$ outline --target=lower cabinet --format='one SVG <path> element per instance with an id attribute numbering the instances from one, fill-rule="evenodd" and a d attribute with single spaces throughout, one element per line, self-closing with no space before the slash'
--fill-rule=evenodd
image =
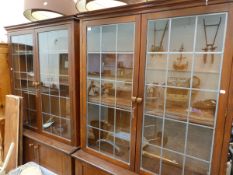
<path id="1" fill-rule="evenodd" d="M 72 154 L 72 156 L 75 160 L 75 175 L 135 175 L 137 174 L 121 167 L 115 165 L 97 157 L 87 153 L 82 150 L 79 150 Z"/>
<path id="2" fill-rule="evenodd" d="M 77 160 L 75 160 L 75 175 L 110 175 L 110 173 L 105 172 L 87 163 Z"/>
<path id="3" fill-rule="evenodd" d="M 73 172 L 74 166 L 73 168 L 72 158 L 70 155 L 72 151 L 72 146 L 70 150 L 64 150 L 64 147 L 56 147 L 57 145 L 54 144 L 54 142 L 45 142 L 47 141 L 40 138 L 39 138 L 33 139 L 35 138 L 28 138 L 28 137 L 24 135 L 24 142 L 23 155 L 24 163 L 30 162 L 31 161 L 35 162 L 44 167 L 60 175 L 71 175 L 75 172 Z M 44 137 L 42 136 L 42 138 L 46 138 Z M 62 146 L 62 145 L 58 145 L 60 146 Z"/>

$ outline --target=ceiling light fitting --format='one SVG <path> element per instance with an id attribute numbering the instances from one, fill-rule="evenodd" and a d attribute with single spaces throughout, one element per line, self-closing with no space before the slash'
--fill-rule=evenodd
<path id="1" fill-rule="evenodd" d="M 122 1 L 114 0 L 86 0 L 86 9 L 89 11 L 102 9 L 114 7 L 120 6 L 127 5 L 127 3 Z"/>
<path id="2" fill-rule="evenodd" d="M 77 13 L 77 11 L 75 8 L 75 4 L 73 0 L 64 0 L 60 1 L 48 0 L 24 0 L 24 15 L 28 20 L 33 21 L 43 20 L 53 18 L 59 17 L 67 15 L 72 15 Z"/>

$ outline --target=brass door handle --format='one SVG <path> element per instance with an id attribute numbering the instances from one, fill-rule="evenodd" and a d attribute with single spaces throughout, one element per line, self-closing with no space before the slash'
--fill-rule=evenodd
<path id="1" fill-rule="evenodd" d="M 40 161 L 39 149 L 39 145 L 35 145 L 34 148 L 34 152 L 35 160 L 39 165 Z"/>
<path id="2" fill-rule="evenodd" d="M 133 103 L 135 103 L 137 99 L 137 97 L 132 96 L 131 99 Z"/>
<path id="3" fill-rule="evenodd" d="M 37 82 L 33 81 L 32 85 L 38 87 L 40 84 L 40 82 Z"/>
<path id="4" fill-rule="evenodd" d="M 139 104 L 144 100 L 141 98 L 136 98 L 136 102 Z"/>
<path id="5" fill-rule="evenodd" d="M 31 143 L 30 142 L 29 147 L 35 146 Z"/>

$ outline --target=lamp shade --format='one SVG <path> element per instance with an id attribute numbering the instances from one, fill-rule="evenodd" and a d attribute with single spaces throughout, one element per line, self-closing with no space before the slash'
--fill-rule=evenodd
<path id="1" fill-rule="evenodd" d="M 126 4 L 128 3 L 120 0 L 86 0 L 86 9 L 89 11 L 101 9 L 115 7 L 124 5 L 128 5 Z"/>
<path id="2" fill-rule="evenodd" d="M 31 21 L 43 20 L 67 15 L 72 15 L 77 13 L 77 11 L 75 7 L 75 4 L 73 0 L 24 0 L 24 16 Z"/>

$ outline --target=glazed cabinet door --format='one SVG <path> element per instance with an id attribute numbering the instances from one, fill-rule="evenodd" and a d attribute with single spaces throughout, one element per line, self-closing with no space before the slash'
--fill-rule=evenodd
<path id="1" fill-rule="evenodd" d="M 173 175 L 200 175 L 213 174 L 212 169 L 220 162 L 213 162 L 214 158 L 218 150 L 214 150 L 217 142 L 215 136 L 219 131 L 217 127 L 218 123 L 224 120 L 224 112 L 220 109 L 223 101 L 220 102 L 220 96 L 224 95 L 225 91 L 221 89 L 223 67 L 228 70 L 229 66 L 224 62 L 225 56 L 224 50 L 228 13 L 212 13 L 201 15 L 192 15 L 177 17 L 171 17 L 164 13 L 160 19 L 154 15 L 144 15 L 142 25 L 145 26 L 144 37 L 142 52 L 141 72 L 140 75 L 144 85 L 139 87 L 144 100 L 140 112 L 141 120 L 138 124 L 141 131 L 138 138 L 141 139 L 141 144 L 136 151 L 140 152 L 140 168 L 142 172 L 150 174 Z"/>
<path id="2" fill-rule="evenodd" d="M 139 35 L 137 17 L 133 16 L 128 17 L 116 18 L 113 20 L 89 21 L 84 23 L 83 32 L 84 40 L 83 44 L 85 45 L 84 49 L 83 58 L 87 58 L 82 63 L 81 77 L 83 78 L 82 82 L 82 108 L 82 129 L 84 133 L 82 143 L 83 148 L 92 153 L 123 166 L 133 169 L 134 154 L 135 148 L 136 109 L 137 107 L 136 98 L 138 82 L 138 42 Z"/>
<path id="3" fill-rule="evenodd" d="M 12 88 L 15 95 L 18 95 L 23 97 L 24 107 L 24 125 L 31 128 L 37 129 L 38 120 L 37 113 L 37 101 L 38 85 L 39 85 L 36 78 L 36 68 L 35 70 L 36 61 L 34 57 L 34 49 L 35 51 L 34 43 L 33 32 L 30 32 L 23 34 L 10 35 L 11 46 L 10 57 L 12 81 Z"/>
<path id="4" fill-rule="evenodd" d="M 71 80 L 70 71 L 70 61 L 71 57 L 70 50 L 70 37 L 69 26 L 62 26 L 58 27 L 50 28 L 36 31 L 38 40 L 38 53 L 39 61 L 40 69 L 39 67 L 40 87 L 40 95 L 41 101 L 40 101 L 42 120 L 42 132 L 60 138 L 64 140 L 71 141 L 71 93 L 70 84 Z"/>

